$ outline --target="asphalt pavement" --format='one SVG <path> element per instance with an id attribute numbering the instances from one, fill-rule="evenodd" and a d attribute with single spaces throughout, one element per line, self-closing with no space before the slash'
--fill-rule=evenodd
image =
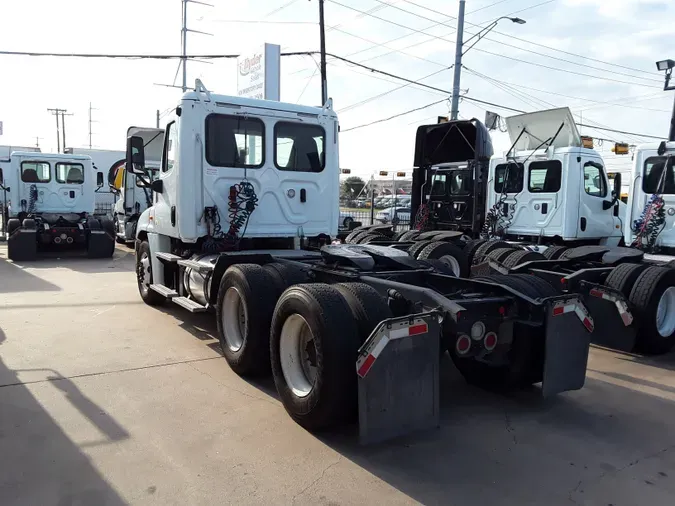
<path id="1" fill-rule="evenodd" d="M 316 436 L 305 431 L 287 416 L 275 393 L 271 378 L 250 382 L 234 374 L 219 353 L 212 314 L 192 315 L 176 307 L 151 308 L 142 303 L 137 292 L 132 251 L 120 246 L 111 260 L 51 257 L 20 266 L 6 259 L 6 243 L 0 243 L 0 505 L 147 505 L 370 505 L 379 504 L 499 505 L 672 506 L 675 502 L 675 354 L 650 359 L 593 348 L 586 387 L 545 401 L 536 388 L 508 396 L 494 395 L 466 385 L 446 356 L 441 367 L 441 428 L 371 447 L 359 446 L 356 427 Z"/>

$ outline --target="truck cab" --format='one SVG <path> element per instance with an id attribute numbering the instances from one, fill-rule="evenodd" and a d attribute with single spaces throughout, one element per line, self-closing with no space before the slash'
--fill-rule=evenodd
<path id="1" fill-rule="evenodd" d="M 413 220 L 421 230 L 444 230 L 461 232 L 474 237 L 480 232 L 485 215 L 485 189 L 490 157 L 493 153 L 491 138 L 484 124 L 477 119 L 446 122 L 434 125 L 425 125 L 418 127 L 416 138 L 411 205 Z"/>
<path id="2" fill-rule="evenodd" d="M 127 132 L 127 139 L 134 136 L 143 139 L 147 177 L 136 175 L 126 169 L 126 157 L 109 168 L 108 179 L 111 190 L 118 195 L 114 208 L 114 222 L 117 242 L 123 244 L 134 243 L 138 219 L 143 212 L 154 203 L 151 182 L 158 177 L 164 143 L 164 129 L 153 128 L 130 127 Z"/>
<path id="3" fill-rule="evenodd" d="M 619 200 L 621 184 L 620 173 L 613 179 L 611 188 L 602 156 L 593 149 L 584 147 L 571 112 L 568 107 L 514 116 L 506 119 L 507 129 L 512 145 L 508 153 L 491 159 L 488 186 L 488 228 L 490 235 L 497 235 L 512 239 L 522 239 L 538 242 L 542 240 L 579 244 L 619 245 L 625 225 L 622 221 L 624 203 Z"/>
<path id="4" fill-rule="evenodd" d="M 39 249 L 70 246 L 87 248 L 91 256 L 109 256 L 112 252 L 105 237 L 96 237 L 91 241 L 91 231 L 96 230 L 95 235 L 111 233 L 109 220 L 98 220 L 93 217 L 95 206 L 95 190 L 103 186 L 103 174 L 95 171 L 90 157 L 81 155 L 26 152 L 14 152 L 0 164 L 0 181 L 9 203 L 7 228 L 9 257 L 14 260 L 33 259 Z"/>
<path id="5" fill-rule="evenodd" d="M 246 249 L 295 249 L 307 244 L 324 244 L 337 234 L 339 211 L 338 121 L 329 101 L 323 108 L 213 94 L 198 80 L 195 90 L 185 93 L 165 129 L 161 167 L 157 178 L 151 182 L 154 204 L 140 215 L 137 230 L 137 246 L 147 240 L 153 276 L 163 272 L 163 265 L 155 253 L 191 252 L 197 256 Z M 148 180 L 143 139 L 136 135 L 129 137 L 127 148 L 127 166 L 136 174 Z"/>
<path id="6" fill-rule="evenodd" d="M 659 201 L 658 205 L 659 209 L 653 213 L 649 213 L 655 220 L 659 220 L 657 233 L 654 242 L 651 246 L 672 251 L 675 246 L 675 141 L 665 142 L 658 143 L 648 143 L 637 146 L 634 153 L 628 203 L 625 213 L 624 239 L 627 244 L 632 244 L 636 239 L 639 231 L 636 222 L 642 218 L 650 203 L 656 197 Z"/>

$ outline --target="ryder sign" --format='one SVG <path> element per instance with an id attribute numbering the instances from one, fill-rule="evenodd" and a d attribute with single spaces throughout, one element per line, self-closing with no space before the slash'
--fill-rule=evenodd
<path id="1" fill-rule="evenodd" d="M 273 100 L 280 101 L 280 45 L 265 43 L 263 46 L 250 53 L 237 57 L 237 81 L 238 95 L 250 98 Z"/>

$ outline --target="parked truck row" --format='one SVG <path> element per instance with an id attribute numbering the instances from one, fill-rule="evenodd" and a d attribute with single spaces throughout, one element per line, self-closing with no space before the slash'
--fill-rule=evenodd
<path id="1" fill-rule="evenodd" d="M 329 102 L 320 108 L 213 94 L 197 80 L 195 90 L 184 94 L 164 132 L 159 172 L 153 174 L 146 165 L 145 140 L 137 134 L 128 136 L 126 169 L 150 182 L 154 203 L 139 216 L 136 227 L 136 275 L 140 296 L 148 305 L 176 304 L 193 313 L 214 313 L 223 355 L 233 371 L 245 376 L 271 372 L 282 403 L 292 418 L 311 431 L 331 426 L 358 415 L 362 441 L 372 441 L 438 423 L 438 356 L 447 351 L 467 381 L 496 391 L 541 383 L 544 396 L 583 387 L 591 336 L 620 332 L 627 340 L 636 336 L 634 321 L 663 320 L 660 301 L 672 282 L 672 270 L 638 263 L 644 253 L 628 248 L 617 250 L 608 244 L 566 249 L 565 258 L 550 259 L 522 242 L 480 238 L 487 214 L 492 150 L 488 132 L 478 121 L 420 127 L 417 134 L 413 188 L 413 225 L 408 232 L 394 234 L 388 225 L 353 229 L 345 244 L 331 244 L 337 235 L 339 187 L 338 119 Z M 536 174 L 534 185 L 546 187 L 546 174 Z M 629 284 L 638 296 L 626 297 Z M 656 330 L 667 334 L 668 322 Z"/>

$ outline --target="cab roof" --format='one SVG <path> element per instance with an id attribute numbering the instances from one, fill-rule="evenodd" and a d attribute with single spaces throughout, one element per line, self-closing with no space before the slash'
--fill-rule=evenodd
<path id="1" fill-rule="evenodd" d="M 92 160 L 90 156 L 86 155 L 55 153 L 50 153 L 30 151 L 13 151 L 10 156 L 18 156 L 28 158 L 35 160 L 44 160 L 67 161 L 90 161 Z"/>

